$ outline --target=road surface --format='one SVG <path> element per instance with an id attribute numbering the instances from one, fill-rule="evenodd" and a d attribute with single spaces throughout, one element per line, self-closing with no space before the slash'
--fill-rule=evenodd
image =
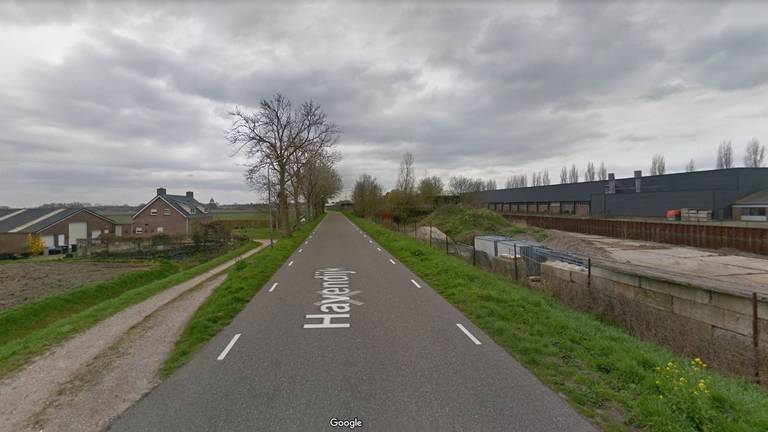
<path id="1" fill-rule="evenodd" d="M 340 214 L 331 213 L 232 322 L 188 363 L 112 423 L 110 431 L 292 431 L 356 429 L 384 431 L 595 431 L 594 427 L 557 396 L 421 280 Z"/>

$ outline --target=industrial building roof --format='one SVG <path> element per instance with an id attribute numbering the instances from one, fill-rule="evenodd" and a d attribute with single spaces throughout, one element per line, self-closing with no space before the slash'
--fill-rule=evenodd
<path id="1" fill-rule="evenodd" d="M 93 211 L 83 208 L 61 208 L 42 208 L 20 209 L 4 209 L 0 210 L 0 233 L 36 233 L 52 225 L 68 218 L 80 212 L 85 211 L 108 221 L 113 222 L 111 220 Z"/>
<path id="2" fill-rule="evenodd" d="M 737 200 L 732 204 L 737 206 L 742 205 L 768 205 L 768 191 L 759 191 L 746 196 Z"/>

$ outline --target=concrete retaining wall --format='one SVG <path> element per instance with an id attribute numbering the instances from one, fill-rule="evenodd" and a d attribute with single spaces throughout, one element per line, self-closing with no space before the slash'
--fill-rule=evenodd
<path id="1" fill-rule="evenodd" d="M 730 294 L 705 288 L 674 283 L 639 274 L 633 274 L 593 266 L 590 284 L 585 269 L 561 262 L 546 262 L 541 265 L 541 283 L 527 283 L 524 261 L 517 257 L 518 278 L 529 287 L 551 294 L 569 307 L 595 314 L 605 320 L 623 327 L 636 337 L 659 344 L 677 353 L 691 358 L 700 357 L 714 369 L 724 374 L 753 380 L 756 364 L 760 371 L 762 384 L 768 388 L 768 300 L 763 296 L 758 299 L 759 348 L 756 352 L 753 346 L 753 332 L 752 299 L 743 294 Z M 491 270 L 514 279 L 514 260 L 510 258 L 494 258 Z"/>

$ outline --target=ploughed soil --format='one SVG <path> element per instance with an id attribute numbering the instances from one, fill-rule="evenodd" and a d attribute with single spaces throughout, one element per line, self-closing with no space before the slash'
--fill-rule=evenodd
<path id="1" fill-rule="evenodd" d="M 28 261 L 7 263 L 0 264 L 0 312 L 28 302 L 40 299 L 45 297 L 70 291 L 86 284 L 93 284 L 113 279 L 125 273 L 149 269 L 152 264 L 139 262 L 130 263 L 87 261 L 74 261 L 54 260 L 56 261 L 32 262 Z"/>

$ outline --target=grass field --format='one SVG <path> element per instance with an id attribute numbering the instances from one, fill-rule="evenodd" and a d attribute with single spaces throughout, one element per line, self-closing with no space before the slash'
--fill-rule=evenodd
<path id="1" fill-rule="evenodd" d="M 4 312 L 0 316 L 0 378 L 19 368 L 36 356 L 59 344 L 116 313 L 153 295 L 205 272 L 228 260 L 248 251 L 259 244 L 255 242 L 248 242 L 242 246 L 189 269 L 179 271 L 179 267 L 167 262 L 152 270 L 125 275 L 112 281 L 83 287 L 58 296 L 54 296 Z"/>
<path id="2" fill-rule="evenodd" d="M 111 280 L 125 273 L 146 270 L 152 267 L 155 263 L 143 261 L 107 262 L 84 260 L 60 259 L 63 255 L 54 255 L 49 257 L 34 257 L 29 259 L 8 261 L 0 266 L 0 312 L 33 301 L 52 295 L 64 293 L 84 285 L 93 284 Z M 51 257 L 60 258 L 44 260 L 36 259 Z"/>
<path id="3" fill-rule="evenodd" d="M 260 211 L 230 210 L 213 210 L 212 212 L 214 220 L 268 220 L 269 215 L 265 212 Z"/>
<path id="4" fill-rule="evenodd" d="M 184 364 L 209 340 L 230 323 L 282 264 L 304 240 L 321 219 L 316 219 L 300 228 L 290 237 L 279 240 L 271 249 L 267 248 L 232 267 L 225 282 L 217 287 L 186 326 L 171 355 L 164 365 L 162 372 L 165 377 Z"/>
<path id="5" fill-rule="evenodd" d="M 415 240 L 350 215 L 350 219 L 424 280 L 547 385 L 565 396 L 575 408 L 607 431 L 768 431 L 768 393 L 755 385 L 740 380 L 725 378 L 709 371 L 700 361 L 681 358 L 656 345 L 637 340 L 622 330 L 603 323 L 593 316 L 568 309 L 552 298 L 524 288 L 507 279 L 485 272 Z"/>

